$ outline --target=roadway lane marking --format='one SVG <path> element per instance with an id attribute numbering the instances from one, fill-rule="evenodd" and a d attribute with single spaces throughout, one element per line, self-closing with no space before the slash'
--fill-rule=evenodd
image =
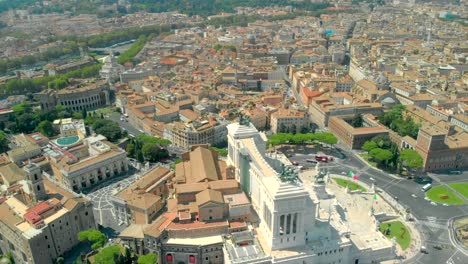
<path id="1" fill-rule="evenodd" d="M 404 180 L 401 179 L 399 180 L 395 179 L 391 181 L 382 187 L 382 189 L 386 189 L 392 186 L 393 185 L 395 185 L 401 182 L 402 181 Z"/>

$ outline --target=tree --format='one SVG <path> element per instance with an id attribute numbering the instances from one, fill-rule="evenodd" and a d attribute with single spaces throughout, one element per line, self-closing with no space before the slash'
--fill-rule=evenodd
<path id="1" fill-rule="evenodd" d="M 0 262 L 3 263 L 15 264 L 15 261 L 12 253 L 11 252 L 7 252 L 5 255 L 1 256 L 0 257 Z"/>
<path id="2" fill-rule="evenodd" d="M 145 160 L 152 161 L 158 161 L 169 156 L 167 150 L 160 147 L 158 144 L 154 143 L 145 143 L 142 148 L 141 151 L 145 159 Z"/>
<path id="3" fill-rule="evenodd" d="M 135 144 L 131 142 L 128 144 L 127 145 L 126 150 L 128 157 L 134 157 L 136 152 L 135 148 Z"/>
<path id="4" fill-rule="evenodd" d="M 94 259 L 94 263 L 105 264 L 118 264 L 122 263 L 120 248 L 118 245 L 112 245 L 104 248 L 95 255 Z"/>
<path id="5" fill-rule="evenodd" d="M 229 152 L 225 149 L 215 147 L 211 147 L 210 149 L 215 151 L 218 152 L 219 156 L 226 157 L 227 157 L 228 153 Z"/>
<path id="6" fill-rule="evenodd" d="M 6 152 L 8 149 L 8 142 L 9 144 L 7 136 L 5 133 L 6 132 L 0 131 L 0 153 Z"/>
<path id="7" fill-rule="evenodd" d="M 391 147 L 392 143 L 392 142 L 389 136 L 387 135 L 380 135 L 373 137 L 371 140 L 375 142 L 378 146 L 380 148 L 384 149 L 388 149 Z"/>
<path id="8" fill-rule="evenodd" d="M 131 264 L 132 262 L 132 254 L 129 247 L 127 246 L 125 246 L 124 254 L 122 256 L 122 261 L 123 259 L 122 263 L 127 264 Z"/>
<path id="9" fill-rule="evenodd" d="M 414 170 L 422 169 L 423 165 L 423 159 L 417 151 L 410 149 L 406 149 L 400 152 L 399 160 L 402 164 L 402 165 Z"/>
<path id="10" fill-rule="evenodd" d="M 92 126 L 93 130 L 98 134 L 100 134 L 106 137 L 109 141 L 113 142 L 117 142 L 122 136 L 122 132 L 120 126 L 115 122 L 111 120 L 103 119 L 97 119 Z"/>
<path id="11" fill-rule="evenodd" d="M 157 255 L 153 253 L 149 253 L 151 254 L 142 255 L 138 258 L 137 263 L 140 264 L 157 264 Z"/>
<path id="12" fill-rule="evenodd" d="M 78 240 L 81 241 L 88 241 L 92 243 L 91 247 L 92 249 L 96 249 L 100 248 L 104 246 L 107 240 L 107 238 L 105 234 L 95 229 L 90 229 L 83 231 L 79 232 L 78 236 Z"/>
<path id="13" fill-rule="evenodd" d="M 65 259 L 61 256 L 59 256 L 56 260 L 56 264 L 64 264 L 65 263 Z"/>
<path id="14" fill-rule="evenodd" d="M 375 148 L 376 149 L 372 149 L 369 153 L 369 156 L 380 163 L 385 165 L 386 166 L 388 165 L 388 161 L 392 159 L 393 155 L 393 153 L 387 149 Z"/>
<path id="15" fill-rule="evenodd" d="M 86 119 L 87 117 L 87 112 L 85 108 L 82 108 L 81 114 L 83 119 Z"/>
<path id="16" fill-rule="evenodd" d="M 358 114 L 356 115 L 355 115 L 351 121 L 351 125 L 355 128 L 359 128 L 363 126 L 363 119 L 362 114 Z"/>
<path id="17" fill-rule="evenodd" d="M 379 147 L 375 141 L 366 141 L 361 148 L 366 151 L 369 152 L 374 149 Z"/>
<path id="18" fill-rule="evenodd" d="M 38 123 L 33 113 L 24 112 L 26 113 L 20 115 L 16 120 L 16 127 L 15 132 L 28 134 L 32 132 L 36 127 Z"/>
<path id="19" fill-rule="evenodd" d="M 47 137 L 51 137 L 56 135 L 57 134 L 51 122 L 47 120 L 43 121 L 41 121 L 38 125 L 35 130 L 39 132 Z"/>

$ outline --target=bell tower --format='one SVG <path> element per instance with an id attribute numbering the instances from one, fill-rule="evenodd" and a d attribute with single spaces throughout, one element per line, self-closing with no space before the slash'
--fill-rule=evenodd
<path id="1" fill-rule="evenodd" d="M 24 166 L 23 169 L 26 173 L 27 174 L 27 178 L 32 197 L 34 202 L 37 202 L 41 200 L 45 200 L 47 197 L 47 195 L 44 187 L 41 168 L 36 164 L 30 161 L 28 165 Z"/>

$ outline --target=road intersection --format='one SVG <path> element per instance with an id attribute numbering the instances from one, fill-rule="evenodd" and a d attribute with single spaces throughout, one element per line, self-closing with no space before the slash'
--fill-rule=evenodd
<path id="1" fill-rule="evenodd" d="M 334 161 L 326 163 L 321 163 L 320 167 L 327 170 L 332 174 L 347 175 L 351 169 L 358 176 L 358 180 L 370 185 L 374 183 L 377 189 L 383 190 L 391 196 L 396 198 L 399 204 L 409 209 L 417 227 L 422 232 L 422 245 L 425 245 L 428 250 L 427 254 L 419 253 L 414 258 L 405 260 L 405 263 L 437 264 L 444 263 L 457 264 L 468 263 L 468 251 L 456 243 L 454 236 L 450 231 L 451 220 L 455 216 L 468 215 L 468 205 L 450 206 L 444 206 L 440 204 L 433 204 L 429 201 L 425 200 L 425 194 L 421 189 L 422 185 L 415 182 L 415 181 L 395 176 L 372 167 L 358 157 L 355 151 L 340 149 L 345 156 L 340 158 L 336 156 Z M 466 181 L 468 173 L 460 175 L 436 174 L 429 174 L 434 180 L 433 185 L 445 184 L 455 182 Z M 306 154 L 295 151 L 290 158 L 291 161 L 295 161 L 304 166 L 313 167 L 316 165 L 306 161 L 314 158 L 314 154 Z M 318 154 L 324 155 L 320 151 Z"/>

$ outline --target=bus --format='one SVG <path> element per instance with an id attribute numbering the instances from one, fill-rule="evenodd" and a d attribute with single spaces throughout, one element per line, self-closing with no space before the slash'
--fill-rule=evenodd
<path id="1" fill-rule="evenodd" d="M 422 187 L 422 191 L 426 192 L 427 191 L 432 188 L 432 184 L 429 183 L 427 184 Z"/>

